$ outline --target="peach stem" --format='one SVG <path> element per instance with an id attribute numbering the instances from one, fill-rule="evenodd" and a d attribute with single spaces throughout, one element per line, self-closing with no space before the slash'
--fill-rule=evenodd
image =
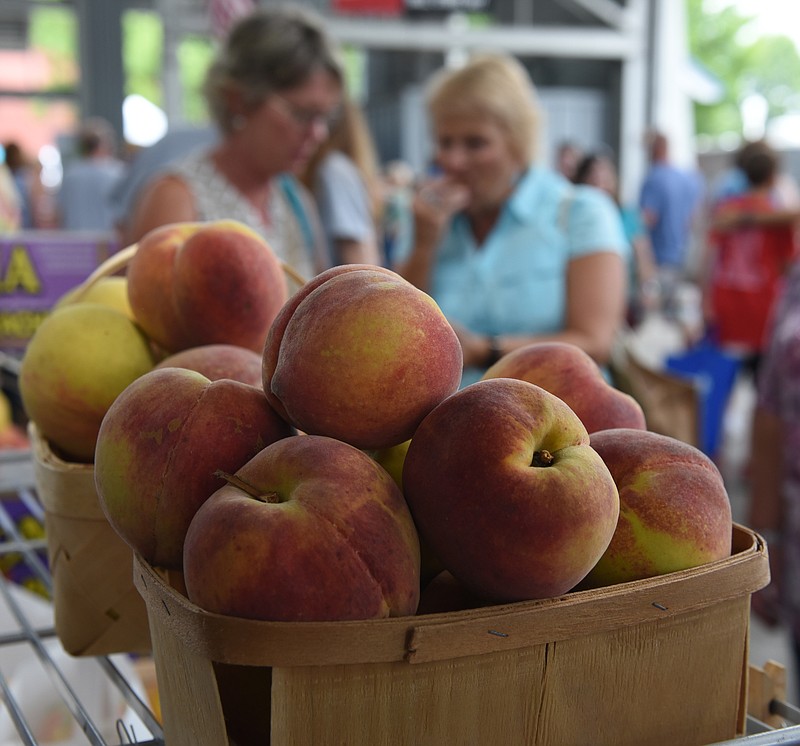
<path id="1" fill-rule="evenodd" d="M 555 459 L 549 451 L 543 449 L 543 450 L 534 452 L 531 466 L 544 467 L 552 465 Z"/>
<path id="2" fill-rule="evenodd" d="M 301 287 L 306 284 L 307 280 L 289 264 L 285 262 L 282 262 L 282 268 L 286 275 Z"/>
<path id="3" fill-rule="evenodd" d="M 100 265 L 74 290 L 74 300 L 79 300 L 96 282 L 117 272 L 127 267 L 131 259 L 138 249 L 138 244 L 135 243 L 117 252 Z"/>
<path id="4" fill-rule="evenodd" d="M 214 475 L 226 481 L 233 486 L 241 490 L 253 498 L 262 502 L 269 503 L 277 503 L 281 502 L 279 495 L 275 492 L 271 492 L 263 494 L 255 487 L 239 477 L 235 475 L 229 474 L 221 470 L 216 470 Z"/>

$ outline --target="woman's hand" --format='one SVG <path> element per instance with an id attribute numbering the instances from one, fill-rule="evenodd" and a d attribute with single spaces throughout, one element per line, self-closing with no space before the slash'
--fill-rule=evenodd
<path id="1" fill-rule="evenodd" d="M 414 224 L 414 245 L 411 253 L 406 261 L 398 264 L 394 269 L 418 288 L 427 291 L 429 287 L 430 275 L 437 248 L 453 216 L 468 205 L 469 191 L 463 186 L 446 177 L 440 177 L 428 181 L 421 185 L 415 193 L 412 205 Z"/>
<path id="2" fill-rule="evenodd" d="M 436 176 L 418 182 L 414 197 L 420 198 L 423 203 L 433 206 L 445 211 L 449 216 L 466 207 L 469 199 L 469 190 L 464 184 L 447 176 Z"/>
<path id="3" fill-rule="evenodd" d="M 427 181 L 418 188 L 415 194 L 413 204 L 413 211 L 415 222 L 415 236 L 417 245 L 435 247 L 453 216 L 467 206 L 469 198 L 469 193 L 466 187 L 446 177 L 439 177 Z"/>

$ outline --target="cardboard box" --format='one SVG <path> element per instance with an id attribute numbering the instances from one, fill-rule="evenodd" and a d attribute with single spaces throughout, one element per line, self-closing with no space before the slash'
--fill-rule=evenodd
<path id="1" fill-rule="evenodd" d="M 134 556 L 134 580 L 147 605 L 167 746 L 217 746 L 236 743 L 305 746 L 309 744 L 462 746 L 466 744 L 516 746 L 706 744 L 739 736 L 745 730 L 750 595 L 770 581 L 765 542 L 746 527 L 734 527 L 732 556 L 705 566 L 645 580 L 553 598 L 466 611 L 357 622 L 293 623 L 261 622 L 206 613 L 191 603 L 138 556 Z"/>

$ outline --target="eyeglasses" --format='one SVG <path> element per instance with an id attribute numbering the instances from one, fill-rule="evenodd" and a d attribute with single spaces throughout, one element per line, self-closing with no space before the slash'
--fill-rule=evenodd
<path id="1" fill-rule="evenodd" d="M 324 126 L 327 130 L 331 130 L 338 120 L 339 114 L 338 110 L 326 113 L 302 108 L 295 105 L 277 93 L 272 93 L 270 100 L 277 104 L 280 111 L 300 128 L 304 130 L 309 130 L 318 125 Z"/>

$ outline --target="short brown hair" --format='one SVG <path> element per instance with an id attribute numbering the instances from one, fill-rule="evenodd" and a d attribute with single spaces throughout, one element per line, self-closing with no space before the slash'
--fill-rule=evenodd
<path id="1" fill-rule="evenodd" d="M 344 78 L 336 46 L 323 27 L 321 19 L 310 11 L 299 7 L 288 6 L 283 8 L 259 9 L 241 19 L 231 30 L 220 52 L 209 68 L 205 83 L 205 93 L 212 116 L 223 132 L 231 132 L 233 115 L 229 106 L 229 95 L 232 90 L 239 90 L 247 108 L 255 108 L 274 92 L 287 90 L 303 84 L 311 74 L 320 69 L 327 71 L 340 83 Z"/>

